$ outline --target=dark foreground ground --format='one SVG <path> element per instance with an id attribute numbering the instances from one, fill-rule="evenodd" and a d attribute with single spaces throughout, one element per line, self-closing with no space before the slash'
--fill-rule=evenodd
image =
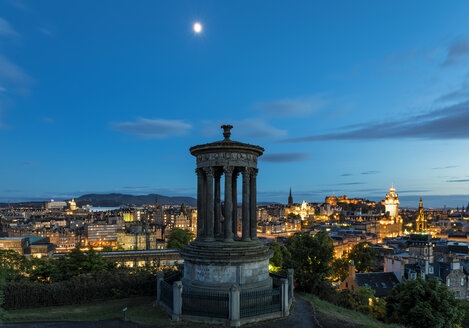
<path id="1" fill-rule="evenodd" d="M 184 323 L 164 325 L 158 325 L 154 326 L 150 325 L 142 325 L 130 322 L 125 322 L 121 320 L 113 319 L 112 320 L 90 321 L 80 321 L 76 322 L 64 321 L 51 322 L 23 323 L 8 323 L 3 325 L 3 327 L 14 328 L 90 328 L 137 328 L 150 327 L 173 328 L 208 327 L 204 325 L 196 325 L 188 323 Z M 291 315 L 287 318 L 269 321 L 257 324 L 251 324 L 244 327 L 257 328 L 283 328 L 306 327 L 315 327 L 313 317 L 312 308 L 308 301 L 301 298 L 297 298 Z"/>
<path id="2" fill-rule="evenodd" d="M 171 328 L 195 328 L 222 327 L 182 322 L 172 322 L 166 314 L 158 308 L 153 306 L 154 300 L 151 296 L 138 298 L 115 300 L 84 305 L 15 310 L 8 313 L 7 322 L 0 327 L 13 328 L 125 328 L 142 328 L 146 327 Z M 338 327 L 353 328 L 405 328 L 397 325 L 388 325 L 364 314 L 336 306 L 321 300 L 310 294 L 295 294 L 296 301 L 288 318 L 274 320 L 243 326 L 251 328 L 295 328 L 299 327 L 318 328 L 334 328 Z M 133 321 L 125 321 L 115 318 L 122 318 L 122 308 L 128 306 L 128 318 Z"/>

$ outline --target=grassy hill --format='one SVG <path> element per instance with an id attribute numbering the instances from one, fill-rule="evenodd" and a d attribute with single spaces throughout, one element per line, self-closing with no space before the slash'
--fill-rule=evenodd
<path id="1" fill-rule="evenodd" d="M 313 307 L 313 312 L 316 318 L 316 323 L 318 328 L 333 328 L 337 327 L 354 328 L 404 328 L 403 326 L 392 324 L 386 324 L 377 320 L 372 317 L 362 313 L 340 307 L 319 299 L 318 297 L 310 294 L 300 294 L 300 296 L 310 301 Z"/>
<path id="2" fill-rule="evenodd" d="M 142 325 L 150 325 L 165 326 L 172 325 L 169 317 L 158 308 L 153 306 L 154 297 L 140 297 L 133 298 L 102 301 L 88 304 L 76 305 L 58 306 L 42 308 L 33 308 L 8 311 L 5 318 L 5 323 L 46 322 L 58 321 L 62 322 L 69 321 L 86 321 L 119 320 L 123 320 L 123 308 L 128 307 L 127 320 Z"/>

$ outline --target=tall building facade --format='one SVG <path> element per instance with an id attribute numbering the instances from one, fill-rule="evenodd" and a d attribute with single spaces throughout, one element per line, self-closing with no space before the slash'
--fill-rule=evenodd
<path id="1" fill-rule="evenodd" d="M 392 186 L 390 189 L 389 194 L 386 194 L 385 203 L 385 211 L 390 214 L 388 215 L 392 218 L 398 218 L 399 213 L 398 215 L 399 203 L 398 195 L 395 191 L 395 188 Z"/>

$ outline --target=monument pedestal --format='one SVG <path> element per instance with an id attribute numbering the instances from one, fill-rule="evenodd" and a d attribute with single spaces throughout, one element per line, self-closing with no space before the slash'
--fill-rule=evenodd
<path id="1" fill-rule="evenodd" d="M 268 272 L 269 260 L 272 255 L 272 251 L 258 241 L 234 241 L 229 243 L 223 242 L 208 242 L 196 240 L 184 249 L 181 253 L 184 260 L 184 277 L 182 281 L 184 288 L 218 291 L 228 291 L 234 285 L 238 285 L 240 290 L 263 290 L 268 288 L 272 288 L 272 280 Z"/>

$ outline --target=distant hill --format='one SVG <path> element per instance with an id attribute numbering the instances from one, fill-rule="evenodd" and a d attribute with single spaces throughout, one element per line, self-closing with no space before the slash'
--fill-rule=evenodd
<path id="1" fill-rule="evenodd" d="M 196 206 L 197 200 L 192 197 L 172 197 L 155 194 L 141 195 L 134 195 L 115 193 L 108 194 L 86 194 L 74 199 L 79 207 L 87 204 L 98 207 L 118 207 L 122 205 L 136 205 L 134 206 L 153 205 L 155 201 L 157 197 L 159 205 L 180 205 L 183 203 L 189 206 Z M 43 207 L 46 201 L 33 201 L 29 202 L 24 202 L 12 203 L 9 205 L 16 208 L 21 207 L 31 207 L 39 209 Z M 6 208 L 9 203 L 0 203 L 0 208 Z"/>
<path id="2" fill-rule="evenodd" d="M 83 195 L 75 199 L 78 206 L 89 204 L 93 206 L 110 207 L 117 207 L 123 205 L 133 205 L 137 206 L 148 205 L 153 205 L 157 197 L 159 205 L 179 205 L 183 203 L 190 206 L 196 206 L 197 200 L 192 197 L 172 197 L 155 194 L 141 195 L 134 195 L 115 193 L 110 194 L 89 194 Z"/>

